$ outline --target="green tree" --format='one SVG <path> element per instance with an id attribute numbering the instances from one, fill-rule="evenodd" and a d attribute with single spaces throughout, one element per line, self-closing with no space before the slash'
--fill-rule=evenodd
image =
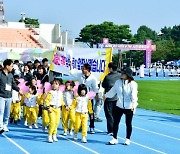
<path id="1" fill-rule="evenodd" d="M 104 22 L 101 24 L 96 25 L 90 24 L 92 25 L 86 25 L 81 31 L 78 38 L 76 38 L 76 42 L 83 42 L 87 44 L 88 44 L 88 46 L 92 48 L 94 46 L 92 45 L 97 45 L 97 44 L 102 42 L 102 38 L 109 38 L 109 42 L 112 43 L 116 44 L 123 43 L 127 43 L 123 40 L 126 40 L 130 42 L 134 42 L 135 40 L 131 33 L 131 31 L 129 25 L 116 25 L 112 22 Z"/>
<path id="2" fill-rule="evenodd" d="M 159 34 L 159 36 L 160 40 L 170 40 L 172 38 L 171 35 L 172 28 L 170 27 L 166 27 L 166 26 L 161 29 L 161 34 Z"/>
<path id="3" fill-rule="evenodd" d="M 171 36 L 174 41 L 180 41 L 180 25 L 176 26 L 177 25 L 173 26 L 171 33 Z"/>
<path id="4" fill-rule="evenodd" d="M 27 27 L 31 27 L 38 28 L 39 27 L 39 23 L 38 19 L 29 18 L 25 18 L 23 21 L 22 17 L 19 21 L 20 22 L 24 22 L 26 26 Z"/>
<path id="5" fill-rule="evenodd" d="M 142 26 L 140 26 L 137 31 L 137 35 L 136 33 L 134 37 L 136 38 L 136 39 L 138 43 L 144 43 L 145 40 L 149 39 L 155 41 L 156 41 L 157 37 L 157 33 L 148 27 L 144 25 Z"/>

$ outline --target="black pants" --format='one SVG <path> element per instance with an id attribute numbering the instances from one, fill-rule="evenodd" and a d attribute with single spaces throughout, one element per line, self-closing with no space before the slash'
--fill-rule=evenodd
<path id="1" fill-rule="evenodd" d="M 42 117 L 42 105 L 39 105 L 39 108 L 38 117 Z"/>
<path id="2" fill-rule="evenodd" d="M 113 132 L 113 137 L 117 139 L 117 135 L 119 126 L 119 123 L 123 114 L 125 114 L 126 128 L 126 138 L 129 139 L 130 139 L 132 131 L 132 125 L 133 111 L 130 110 L 132 109 L 122 109 L 116 106 L 114 111 L 113 114 L 114 119 Z"/>
<path id="3" fill-rule="evenodd" d="M 94 125 L 94 116 L 95 118 L 94 114 L 94 110 L 93 109 L 93 114 L 89 114 L 90 123 L 89 127 L 92 128 L 96 127 Z M 94 105 L 93 104 L 94 103 L 93 100 L 91 100 L 92 103 L 92 110 Z"/>
<path id="4" fill-rule="evenodd" d="M 114 118 L 113 117 L 114 108 L 116 107 L 116 102 L 118 101 L 110 101 L 106 99 L 104 103 L 104 111 L 107 122 L 107 131 L 108 133 L 112 133 L 113 131 Z"/>

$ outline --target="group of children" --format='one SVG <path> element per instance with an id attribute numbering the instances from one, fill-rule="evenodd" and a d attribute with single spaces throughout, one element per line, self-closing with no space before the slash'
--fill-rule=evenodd
<path id="1" fill-rule="evenodd" d="M 92 104 L 90 99 L 87 95 L 88 91 L 86 85 L 82 84 L 78 86 L 77 92 L 74 92 L 73 88 L 76 84 L 72 81 L 68 81 L 65 83 L 65 87 L 64 91 L 60 90 L 60 87 L 62 83 L 62 79 L 54 79 L 51 84 L 52 89 L 48 91 L 44 90 L 43 94 L 38 94 L 37 86 L 37 82 L 34 77 L 30 82 L 27 83 L 29 89 L 27 93 L 20 96 L 16 91 L 13 91 L 13 96 L 11 109 L 10 114 L 10 123 L 14 122 L 16 125 L 21 116 L 21 108 L 23 108 L 24 125 L 28 126 L 31 130 L 33 126 L 34 128 L 38 128 L 37 122 L 39 109 L 39 106 L 41 106 L 42 112 L 42 128 L 44 132 L 48 127 L 48 142 L 50 143 L 58 141 L 57 136 L 57 132 L 60 120 L 62 120 L 62 126 L 64 130 L 65 137 L 69 131 L 70 136 L 74 134 L 74 140 L 77 140 L 77 135 L 81 127 L 82 129 L 82 142 L 85 143 L 87 142 L 86 135 L 87 137 L 87 130 L 88 114 L 93 114 Z M 18 83 L 18 78 L 14 80 Z"/>

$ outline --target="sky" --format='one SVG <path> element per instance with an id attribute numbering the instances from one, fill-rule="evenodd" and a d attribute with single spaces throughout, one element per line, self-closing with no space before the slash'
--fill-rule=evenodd
<path id="1" fill-rule="evenodd" d="M 5 18 L 6 22 L 16 22 L 21 18 L 21 14 L 23 11 L 26 15 L 26 17 L 35 18 L 39 19 L 39 23 L 61 24 L 62 30 L 69 32 L 69 37 L 73 38 L 78 37 L 81 29 L 87 25 L 92 24 L 100 24 L 105 21 L 109 21 L 113 22 L 118 25 L 129 24 L 133 35 L 137 32 L 137 30 L 141 25 L 145 25 L 159 33 L 160 29 L 165 26 L 170 27 L 180 24 L 180 0 L 4 0 Z"/>

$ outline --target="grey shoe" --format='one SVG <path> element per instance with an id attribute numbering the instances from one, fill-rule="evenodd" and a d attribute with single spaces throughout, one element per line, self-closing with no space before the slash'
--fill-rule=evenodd
<path id="1" fill-rule="evenodd" d="M 94 128 L 90 128 L 90 134 L 95 134 Z"/>
<path id="2" fill-rule="evenodd" d="M 97 118 L 94 119 L 94 122 L 102 122 L 103 120 L 97 117 Z"/>

